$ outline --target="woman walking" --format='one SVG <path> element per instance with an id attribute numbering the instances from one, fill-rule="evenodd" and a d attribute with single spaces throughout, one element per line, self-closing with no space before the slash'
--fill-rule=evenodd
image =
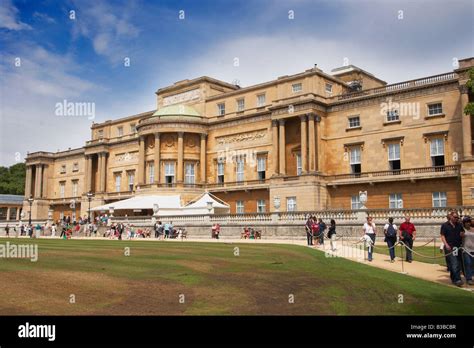
<path id="1" fill-rule="evenodd" d="M 331 219 L 330 224 L 330 226 L 328 232 L 328 237 L 330 240 L 330 244 L 332 252 L 337 250 L 336 245 L 336 223 L 334 219 Z"/>

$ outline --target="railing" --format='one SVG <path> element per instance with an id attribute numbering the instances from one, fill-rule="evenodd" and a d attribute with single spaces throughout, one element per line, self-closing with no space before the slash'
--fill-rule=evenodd
<path id="1" fill-rule="evenodd" d="M 383 221 L 387 220 L 389 216 L 395 219 L 403 219 L 406 215 L 410 216 L 412 220 L 421 221 L 419 220 L 434 221 L 441 222 L 446 221 L 447 215 L 450 211 L 455 210 L 462 216 L 472 216 L 474 213 L 474 207 L 470 206 L 455 206 L 451 207 L 429 208 L 390 209 L 368 209 L 366 212 L 376 220 Z"/>
<path id="2" fill-rule="evenodd" d="M 407 81 L 375 88 L 339 95 L 334 97 L 334 99 L 339 100 L 343 100 L 365 96 L 397 91 L 415 87 L 423 86 L 450 80 L 453 80 L 457 78 L 457 73 L 450 72 L 419 79 Z"/>
<path id="3" fill-rule="evenodd" d="M 268 179 L 264 179 L 260 180 L 256 180 L 238 181 L 232 182 L 214 183 L 206 184 L 207 188 L 217 188 L 238 187 L 243 187 L 259 185 L 264 185 L 268 183 Z"/>
<path id="4" fill-rule="evenodd" d="M 311 211 L 289 212 L 282 212 L 278 213 L 278 220 L 283 222 L 292 221 L 306 221 L 309 216 L 315 216 L 324 220 L 328 220 L 333 219 L 340 222 L 343 221 L 357 221 L 358 217 L 358 210 L 324 210 L 322 211 Z"/>
<path id="5" fill-rule="evenodd" d="M 244 214 L 227 214 L 223 215 L 219 214 L 215 215 L 210 215 L 210 222 L 220 222 L 224 223 L 231 222 L 263 222 L 272 220 L 272 215 L 269 213 L 246 213 Z"/>

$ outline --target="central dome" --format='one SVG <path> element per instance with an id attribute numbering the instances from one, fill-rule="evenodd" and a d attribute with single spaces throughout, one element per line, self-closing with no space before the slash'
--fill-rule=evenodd
<path id="1" fill-rule="evenodd" d="M 152 115 L 154 116 L 165 117 L 172 116 L 176 117 L 177 116 L 198 117 L 202 117 L 201 116 L 193 107 L 185 105 L 179 104 L 177 105 L 170 105 L 159 109 Z"/>

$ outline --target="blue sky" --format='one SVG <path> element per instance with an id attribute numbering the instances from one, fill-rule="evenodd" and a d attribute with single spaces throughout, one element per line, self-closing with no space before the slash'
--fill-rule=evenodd
<path id="1" fill-rule="evenodd" d="M 54 151 L 83 146 L 90 135 L 91 120 L 86 117 L 57 117 L 54 112 L 56 103 L 65 100 L 75 102 L 94 102 L 96 106 L 95 123 L 156 109 L 155 91 L 176 81 L 206 75 L 230 82 L 238 79 L 242 87 L 305 70 L 316 64 L 326 72 L 343 64 L 345 58 L 390 83 L 451 71 L 453 67 L 453 59 L 474 56 L 473 32 L 474 2 L 468 0 L 436 1 L 359 1 L 351 0 L 317 1 L 300 0 L 184 1 L 106 1 L 0 0 L 0 44 L 1 122 L 0 165 L 10 165 L 23 160 L 27 151 Z M 71 10 L 75 11 L 76 20 L 68 18 Z M 128 56 L 131 66 L 125 67 L 123 63 Z M 239 67 L 233 65 L 235 56 L 239 59 Z M 21 58 L 21 66 L 15 66 L 16 58 Z M 179 19 L 180 11 L 184 11 L 184 19 Z M 293 11 L 294 19 L 289 19 L 289 11 Z"/>

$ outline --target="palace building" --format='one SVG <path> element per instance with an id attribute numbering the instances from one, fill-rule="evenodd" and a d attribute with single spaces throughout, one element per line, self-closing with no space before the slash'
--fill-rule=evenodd
<path id="1" fill-rule="evenodd" d="M 368 198 L 366 206 L 370 209 L 443 207 L 448 206 L 474 206 L 473 116 L 462 113 L 466 104 L 474 100 L 472 92 L 466 87 L 469 69 L 474 67 L 474 58 L 459 60 L 459 66 L 451 72 L 389 85 L 369 72 L 352 65 L 335 69 L 329 74 L 315 67 L 294 75 L 282 76 L 274 80 L 243 88 L 207 76 L 178 82 L 156 91 L 157 109 L 128 117 L 91 124 L 91 137 L 83 147 L 54 153 L 41 151 L 29 153 L 26 159 L 27 173 L 23 211 L 29 211 L 28 197 L 33 197 L 32 219 L 60 218 L 65 215 L 86 216 L 89 208 L 103 205 L 140 195 L 179 195 L 183 205 L 206 191 L 229 204 L 231 214 L 248 213 L 360 209 L 359 192 L 366 191 Z M 87 192 L 94 193 L 89 202 Z"/>

